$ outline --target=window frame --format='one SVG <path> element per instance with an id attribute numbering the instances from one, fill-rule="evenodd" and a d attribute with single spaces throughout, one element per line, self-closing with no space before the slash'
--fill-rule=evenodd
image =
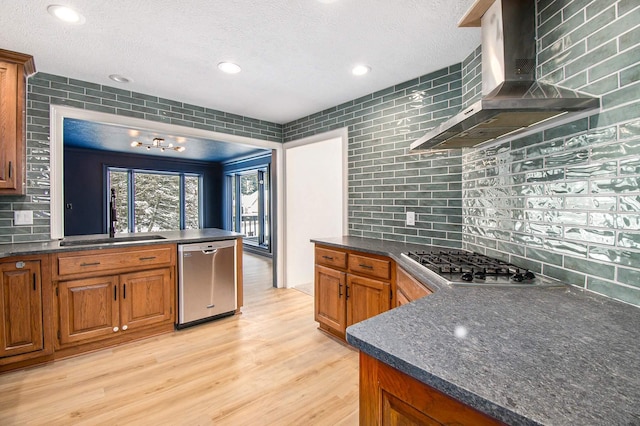
<path id="1" fill-rule="evenodd" d="M 135 173 L 148 174 L 153 174 L 179 177 L 179 205 L 180 210 L 179 229 L 174 230 L 185 230 L 187 221 L 186 218 L 186 177 L 198 177 L 198 229 L 202 229 L 203 223 L 203 187 L 204 173 L 168 171 L 130 167 L 112 166 L 105 166 L 104 192 L 105 204 L 105 213 L 106 229 L 109 229 L 109 206 L 110 198 L 111 178 L 110 171 L 127 172 L 127 191 L 128 199 L 127 204 L 128 228 L 127 233 L 132 234 L 136 233 L 141 234 L 147 232 L 136 232 L 135 228 L 136 224 L 135 219 Z"/>
<path id="2" fill-rule="evenodd" d="M 267 185 L 269 193 L 269 206 L 265 202 L 265 182 L 271 179 L 271 162 L 266 164 L 256 165 L 234 169 L 224 173 L 225 179 L 225 190 L 226 194 L 225 203 L 226 214 L 225 221 L 225 228 L 235 232 L 242 232 L 241 209 L 242 209 L 241 200 L 241 177 L 245 175 L 256 173 L 258 181 L 258 226 L 261 230 L 257 236 L 257 244 L 249 243 L 248 239 L 244 239 L 244 244 L 268 252 L 272 251 L 272 233 L 271 224 L 272 216 L 271 202 L 272 192 L 271 184 Z M 232 201 L 232 197 L 235 197 L 235 207 Z"/>

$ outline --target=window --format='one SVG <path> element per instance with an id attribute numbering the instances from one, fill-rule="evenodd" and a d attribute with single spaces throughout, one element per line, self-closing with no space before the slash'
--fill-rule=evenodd
<path id="1" fill-rule="evenodd" d="M 202 176 L 194 174 L 136 170 L 137 169 L 108 168 L 108 187 L 116 190 L 116 208 L 117 214 L 116 233 L 148 232 L 187 229 L 199 229 L 201 225 L 201 188 Z"/>
<path id="2" fill-rule="evenodd" d="M 259 168 L 227 173 L 227 185 L 229 196 L 228 201 L 230 229 L 245 234 L 244 243 L 270 252 L 270 206 L 269 167 L 261 167 Z"/>

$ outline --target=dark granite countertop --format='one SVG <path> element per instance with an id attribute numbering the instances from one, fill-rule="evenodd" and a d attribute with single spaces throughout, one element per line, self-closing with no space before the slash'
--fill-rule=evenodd
<path id="1" fill-rule="evenodd" d="M 194 243 L 199 242 L 224 240 L 242 238 L 244 234 L 213 228 L 207 228 L 205 229 L 157 232 L 144 234 L 151 237 L 156 236 L 165 237 L 162 239 L 152 239 L 137 241 L 124 241 L 119 239 L 131 236 L 142 236 L 139 234 L 133 234 L 117 235 L 113 240 L 106 243 L 75 245 L 69 245 L 65 246 L 61 245 L 61 240 L 54 240 L 42 242 L 21 243 L 9 244 L 0 244 L 0 258 L 4 258 L 14 256 L 51 253 L 69 251 L 91 250 L 102 249 L 140 245 L 151 245 L 173 243 Z M 76 241 L 108 238 L 108 234 L 100 234 L 96 235 L 66 237 L 64 241 Z"/>
<path id="2" fill-rule="evenodd" d="M 400 256 L 401 252 L 411 249 L 414 245 L 354 237 L 311 240 L 317 243 L 390 256 L 402 267 L 434 290 L 434 294 L 354 325 L 347 329 L 347 341 L 362 351 L 439 390 L 508 424 L 527 425 L 640 425 L 640 309 L 569 286 L 550 288 L 498 288 L 454 287 L 430 284 L 415 266 Z"/>

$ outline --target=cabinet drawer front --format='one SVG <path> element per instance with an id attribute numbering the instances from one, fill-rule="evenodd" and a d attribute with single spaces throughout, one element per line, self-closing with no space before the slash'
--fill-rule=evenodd
<path id="1" fill-rule="evenodd" d="M 67 275 L 91 272 L 108 271 L 134 267 L 145 267 L 151 265 L 158 265 L 171 263 L 172 257 L 172 249 L 168 247 L 153 249 L 144 249 L 124 252 L 83 254 L 61 257 L 58 258 L 58 271 L 59 275 Z"/>
<path id="2" fill-rule="evenodd" d="M 347 268 L 347 254 L 344 252 L 328 249 L 316 247 L 315 252 L 315 263 L 317 264 L 331 266 L 341 268 Z"/>
<path id="3" fill-rule="evenodd" d="M 349 254 L 348 267 L 350 272 L 367 275 L 374 277 L 389 280 L 391 277 L 391 261 L 353 254 Z"/>
<path id="4" fill-rule="evenodd" d="M 423 285 L 414 278 L 408 274 L 401 268 L 397 268 L 396 282 L 398 295 L 398 300 L 400 300 L 401 293 L 407 300 L 409 302 L 430 294 L 433 292 Z"/>

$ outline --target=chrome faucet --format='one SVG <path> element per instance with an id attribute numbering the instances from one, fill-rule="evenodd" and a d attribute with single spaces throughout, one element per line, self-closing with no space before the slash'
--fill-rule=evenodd
<path id="1" fill-rule="evenodd" d="M 111 192 L 109 213 L 109 237 L 114 239 L 115 235 L 115 223 L 117 222 L 116 201 L 116 192 L 114 188 L 111 188 Z"/>

